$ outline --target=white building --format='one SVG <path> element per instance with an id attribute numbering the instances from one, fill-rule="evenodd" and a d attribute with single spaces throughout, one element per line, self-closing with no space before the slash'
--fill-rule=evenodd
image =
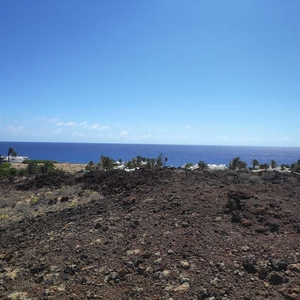
<path id="1" fill-rule="evenodd" d="M 25 156 L 1 156 L 2 160 L 2 162 L 20 163 L 21 163 L 25 160 L 29 160 L 29 157 Z"/>

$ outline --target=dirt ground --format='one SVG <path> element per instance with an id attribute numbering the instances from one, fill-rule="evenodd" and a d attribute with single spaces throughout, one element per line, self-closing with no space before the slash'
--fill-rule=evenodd
<path id="1" fill-rule="evenodd" d="M 53 177 L 46 175 L 29 179 L 20 177 L 13 182 L 0 179 L 0 299 L 166 299 L 170 300 L 193 299 L 197 300 L 254 299 L 300 299 L 300 176 L 293 174 L 284 174 L 269 172 L 262 174 L 242 173 L 231 171 L 192 171 L 177 169 L 141 170 L 131 172 L 116 171 L 106 172 L 97 171 L 85 174 L 68 173 Z"/>

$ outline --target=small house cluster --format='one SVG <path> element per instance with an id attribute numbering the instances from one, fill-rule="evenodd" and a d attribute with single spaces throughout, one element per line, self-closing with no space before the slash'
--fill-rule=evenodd
<path id="1" fill-rule="evenodd" d="M 29 157 L 25 156 L 1 156 L 2 162 L 18 163 L 21 163 L 26 160 L 29 160 Z"/>

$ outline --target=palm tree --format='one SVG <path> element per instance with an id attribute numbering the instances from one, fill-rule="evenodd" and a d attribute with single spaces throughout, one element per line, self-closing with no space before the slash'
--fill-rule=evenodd
<path id="1" fill-rule="evenodd" d="M 252 165 L 253 169 L 254 170 L 256 166 L 259 166 L 259 163 L 257 159 L 255 159 L 252 161 Z"/>
<path id="2" fill-rule="evenodd" d="M 278 165 L 276 161 L 275 160 L 271 160 L 271 168 L 273 169 L 277 167 Z"/>
<path id="3" fill-rule="evenodd" d="M 236 169 L 240 170 L 245 168 L 247 167 L 247 163 L 243 161 L 240 160 L 240 157 L 238 157 L 234 158 L 231 162 L 230 160 L 229 166 L 229 169 L 232 170 L 236 170 Z"/>
<path id="4" fill-rule="evenodd" d="M 142 161 L 142 158 L 139 154 L 136 159 L 137 164 L 139 167 Z"/>
<path id="5" fill-rule="evenodd" d="M 158 167 L 162 167 L 165 163 L 165 155 L 164 157 L 163 153 L 162 153 L 158 156 L 157 161 L 156 163 Z"/>
<path id="6" fill-rule="evenodd" d="M 13 157 L 17 156 L 17 153 L 11 146 L 8 150 L 8 163 L 9 161 L 9 157 L 11 156 L 15 156 Z"/>
<path id="7" fill-rule="evenodd" d="M 103 170 L 108 170 L 113 168 L 116 164 L 114 160 L 111 158 L 110 157 L 101 155 L 100 161 L 99 164 L 100 168 L 105 169 Z"/>

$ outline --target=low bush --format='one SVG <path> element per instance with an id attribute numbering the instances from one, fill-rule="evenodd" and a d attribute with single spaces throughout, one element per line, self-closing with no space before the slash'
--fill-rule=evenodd
<path id="1" fill-rule="evenodd" d="M 300 160 L 296 161 L 298 162 L 292 164 L 291 167 L 291 171 L 294 172 L 300 173 Z"/>
<path id="2" fill-rule="evenodd" d="M 202 160 L 198 162 L 199 169 L 202 171 L 206 170 L 207 168 L 207 164 L 203 161 Z"/>
<path id="3" fill-rule="evenodd" d="M 192 167 L 193 165 L 193 163 L 187 163 L 185 166 L 186 169 L 188 169 Z"/>

